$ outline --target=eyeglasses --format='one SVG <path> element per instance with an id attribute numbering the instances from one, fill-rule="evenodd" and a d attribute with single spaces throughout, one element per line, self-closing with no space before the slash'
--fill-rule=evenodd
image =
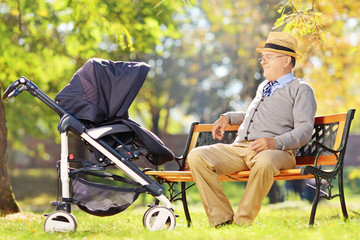
<path id="1" fill-rule="evenodd" d="M 283 57 L 287 55 L 272 56 L 270 55 L 271 56 L 267 55 L 263 55 L 265 56 L 260 56 L 262 57 L 257 60 L 261 63 L 264 59 L 267 63 L 268 62 L 271 60 L 275 59 L 279 57 Z"/>

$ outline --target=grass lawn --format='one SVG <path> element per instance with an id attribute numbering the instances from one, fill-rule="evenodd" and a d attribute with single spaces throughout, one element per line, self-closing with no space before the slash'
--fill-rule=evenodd
<path id="1" fill-rule="evenodd" d="M 114 216 L 108 217 L 99 217 L 93 216 L 79 210 L 73 204 L 73 213 L 77 219 L 78 226 L 75 232 L 69 233 L 46 233 L 43 229 L 45 218 L 42 214 L 54 211 L 53 207 L 49 205 L 49 201 L 55 200 L 56 186 L 56 179 L 44 171 L 39 174 L 31 171 L 27 173 L 21 172 L 17 178 L 15 173 L 12 179 L 15 194 L 22 212 L 0 218 L 0 239 L 96 239 L 157 239 L 161 240 L 200 239 L 206 240 L 211 239 L 240 239 L 244 240 L 271 239 L 284 239 L 288 240 L 299 239 L 360 239 L 360 196 L 357 192 L 345 191 L 349 218 L 348 222 L 343 219 L 338 198 L 328 201 L 320 201 L 315 221 L 315 225 L 311 227 L 307 226 L 312 205 L 306 201 L 302 201 L 299 197 L 287 196 L 286 201 L 275 204 L 269 204 L 265 201 L 257 218 L 252 226 L 244 227 L 233 225 L 217 229 L 209 226 L 202 206 L 196 188 L 192 189 L 189 193 L 189 202 L 193 223 L 192 227 L 188 228 L 184 214 L 180 203 L 174 203 L 175 213 L 179 216 L 175 230 L 151 232 L 143 227 L 142 222 L 143 215 L 147 208 L 146 205 L 152 203 L 153 199 L 150 195 L 143 195 L 127 210 Z M 231 200 L 236 210 L 236 204 L 240 198 L 237 194 L 243 191 L 243 185 L 231 183 L 227 187 Z M 26 179 L 31 175 L 38 176 L 37 179 Z M 26 188 L 29 192 L 25 197 Z M 40 180 L 39 175 L 45 178 Z"/>
<path id="2" fill-rule="evenodd" d="M 139 206 L 131 207 L 127 210 L 114 216 L 101 218 L 87 214 L 79 210 L 73 210 L 78 222 L 78 227 L 76 231 L 72 233 L 45 233 L 43 229 L 44 219 L 43 212 L 34 212 L 25 210 L 19 213 L 0 218 L 0 239 L 138 239 L 172 239 L 250 239 L 344 239 L 360 239 L 360 215 L 357 213 L 359 208 L 357 203 L 359 199 L 354 199 L 354 204 L 348 201 L 349 217 L 349 221 L 345 222 L 341 216 L 341 212 L 337 201 L 325 202 L 320 203 L 316 219 L 316 224 L 312 227 L 308 226 L 309 216 L 311 205 L 303 201 L 287 201 L 279 204 L 265 205 L 252 226 L 245 227 L 241 227 L 234 225 L 216 229 L 209 226 L 204 212 L 200 204 L 191 205 L 193 223 L 192 227 L 188 228 L 180 205 L 175 205 L 176 213 L 181 216 L 177 219 L 177 225 L 175 229 L 171 231 L 165 231 L 151 232 L 143 228 L 142 223 L 142 218 L 147 206 Z"/>

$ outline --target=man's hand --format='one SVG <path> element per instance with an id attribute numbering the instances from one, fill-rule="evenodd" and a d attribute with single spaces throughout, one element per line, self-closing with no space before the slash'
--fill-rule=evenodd
<path id="1" fill-rule="evenodd" d="M 222 115 L 218 120 L 214 122 L 212 130 L 212 133 L 213 139 L 217 139 L 216 138 L 220 140 L 223 138 L 224 134 L 226 128 L 229 123 L 225 116 Z"/>
<path id="2" fill-rule="evenodd" d="M 250 146 L 253 151 L 260 152 L 264 150 L 275 150 L 275 139 L 273 138 L 262 138 L 255 140 Z"/>

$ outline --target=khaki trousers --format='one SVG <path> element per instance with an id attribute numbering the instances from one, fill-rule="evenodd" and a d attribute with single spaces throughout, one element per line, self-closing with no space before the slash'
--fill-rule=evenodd
<path id="1" fill-rule="evenodd" d="M 286 151 L 278 150 L 267 150 L 257 153 L 251 150 L 249 145 L 251 141 L 231 144 L 217 144 L 195 148 L 188 154 L 188 161 L 191 172 L 200 194 L 210 225 L 215 226 L 226 221 L 233 220 L 237 225 L 251 224 L 254 220 L 260 210 L 262 201 L 266 196 L 270 189 L 274 181 L 273 177 L 279 174 L 279 170 L 295 168 L 296 163 L 294 155 L 291 150 Z M 241 170 L 250 170 L 250 174 L 245 191 L 242 197 L 235 215 L 230 203 L 223 190 L 218 176 L 230 174 Z"/>

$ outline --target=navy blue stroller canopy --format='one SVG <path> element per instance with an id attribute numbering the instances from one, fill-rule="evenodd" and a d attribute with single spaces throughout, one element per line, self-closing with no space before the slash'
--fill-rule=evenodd
<path id="1" fill-rule="evenodd" d="M 162 142 L 159 138 L 149 131 L 143 128 L 138 124 L 130 119 L 128 115 L 128 109 L 139 91 L 145 80 L 150 68 L 148 64 L 141 62 L 132 62 L 114 61 L 92 58 L 87 61 L 74 75 L 68 85 L 63 88 L 55 97 L 56 103 L 78 119 L 95 127 L 105 125 L 117 123 L 126 125 L 132 129 L 140 139 L 151 155 L 152 160 L 154 164 L 159 165 L 174 159 L 174 154 Z"/>
<path id="2" fill-rule="evenodd" d="M 66 110 L 80 120 L 86 120 L 96 125 L 102 124 L 108 122 L 118 119 L 128 118 L 128 109 L 139 91 L 147 75 L 150 68 L 146 63 L 112 61 L 100 59 L 92 58 L 85 63 L 74 75 L 69 84 L 56 95 L 55 101 Z"/>

